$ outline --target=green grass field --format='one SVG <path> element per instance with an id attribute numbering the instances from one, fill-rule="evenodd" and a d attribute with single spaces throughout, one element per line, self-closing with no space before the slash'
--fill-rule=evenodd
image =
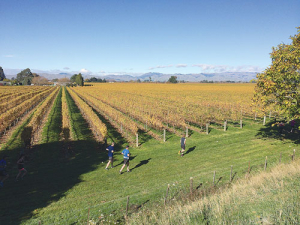
<path id="1" fill-rule="evenodd" d="M 142 207 L 147 207 L 154 204 L 163 204 L 163 199 L 168 184 L 171 184 L 169 196 L 174 196 L 180 192 L 187 192 L 191 176 L 193 178 L 195 187 L 203 182 L 203 189 L 212 185 L 214 170 L 216 174 L 216 180 L 217 186 L 223 186 L 229 182 L 231 164 L 233 166 L 234 180 L 244 177 L 250 161 L 251 173 L 263 170 L 266 156 L 268 157 L 268 170 L 278 163 L 281 152 L 283 162 L 289 162 L 294 149 L 299 150 L 299 140 L 297 136 L 286 132 L 283 136 L 278 135 L 278 131 L 269 124 L 262 126 L 262 121 L 245 120 L 243 130 L 231 123 L 226 133 L 220 129 L 211 129 L 209 135 L 190 131 L 187 141 L 186 155 L 182 158 L 177 154 L 180 149 L 180 137 L 167 132 L 167 142 L 163 143 L 151 138 L 147 134 L 142 135 L 142 144 L 139 148 L 130 147 L 131 157 L 130 166 L 132 173 L 118 174 L 122 164 L 122 157 L 120 153 L 127 143 L 114 128 L 108 125 L 108 143 L 115 140 L 116 146 L 114 168 L 107 171 L 104 169 L 108 159 L 107 154 L 102 145 L 94 140 L 86 122 L 78 109 L 67 93 L 67 97 L 72 119 L 74 138 L 70 143 L 69 157 L 65 157 L 66 143 L 60 140 L 61 126 L 61 92 L 55 103 L 56 107 L 50 112 L 48 121 L 44 127 L 42 142 L 31 149 L 25 168 L 30 171 L 23 181 L 14 182 L 17 171 L 17 156 L 22 150 L 20 138 L 15 134 L 14 139 L 0 152 L 1 156 L 5 154 L 10 156 L 8 170 L 10 176 L 0 191 L 1 204 L 0 209 L 0 224 L 51 224 L 86 224 L 90 220 L 106 223 L 124 223 L 124 218 L 127 196 L 130 196 L 130 204 L 129 215 Z"/>

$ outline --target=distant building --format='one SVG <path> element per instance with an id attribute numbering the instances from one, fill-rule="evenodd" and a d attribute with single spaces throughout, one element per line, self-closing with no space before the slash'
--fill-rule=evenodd
<path id="1" fill-rule="evenodd" d="M 11 85 L 11 82 L 4 81 L 0 81 L 0 86 L 4 86 Z"/>

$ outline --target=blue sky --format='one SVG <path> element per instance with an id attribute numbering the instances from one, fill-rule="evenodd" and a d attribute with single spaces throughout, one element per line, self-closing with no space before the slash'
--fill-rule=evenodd
<path id="1" fill-rule="evenodd" d="M 5 69 L 30 69 L 56 73 L 61 72 L 82 72 L 86 74 L 136 74 L 152 72 L 169 73 L 189 73 L 243 71 L 256 72 L 265 69 L 271 62 L 269 55 L 273 46 L 283 43 L 290 43 L 289 37 L 297 33 L 296 27 L 300 25 L 300 0 L 294 0 L 279 1 L 273 0 L 234 0 L 230 1 L 222 0 L 201 1 L 191 0 L 114 0 L 50 0 L 0 0 L 0 65 Z"/>

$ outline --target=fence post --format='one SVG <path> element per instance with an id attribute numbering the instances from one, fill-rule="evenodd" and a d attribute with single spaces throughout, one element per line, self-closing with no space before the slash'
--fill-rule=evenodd
<path id="1" fill-rule="evenodd" d="M 293 150 L 292 161 L 296 160 L 295 159 L 295 149 Z"/>
<path id="2" fill-rule="evenodd" d="M 224 131 L 226 131 L 227 127 L 227 120 L 225 120 L 224 123 Z"/>
<path id="3" fill-rule="evenodd" d="M 230 180 L 231 183 L 232 181 L 232 172 L 233 166 L 231 165 Z"/>
<path id="4" fill-rule="evenodd" d="M 282 155 L 282 153 L 280 153 L 280 156 L 279 163 L 281 163 Z"/>
<path id="5" fill-rule="evenodd" d="M 209 134 L 209 125 L 210 124 L 206 123 L 206 134 Z"/>
<path id="6" fill-rule="evenodd" d="M 264 168 L 265 171 L 267 167 L 267 156 L 266 156 Z"/>
<path id="7" fill-rule="evenodd" d="M 250 160 L 248 163 L 248 174 L 250 174 Z"/>
<path id="8" fill-rule="evenodd" d="M 168 184 L 168 185 L 165 198 L 164 201 L 164 205 L 166 206 L 168 195 L 169 190 L 170 186 L 170 184 Z"/>
<path id="9" fill-rule="evenodd" d="M 266 123 L 266 116 L 264 115 L 263 125 L 267 124 Z"/>
<path id="10" fill-rule="evenodd" d="M 188 137 L 188 127 L 186 127 L 186 137 Z"/>
<path id="11" fill-rule="evenodd" d="M 164 129 L 163 138 L 164 136 L 164 142 L 166 142 L 166 129 Z"/>
<path id="12" fill-rule="evenodd" d="M 127 196 L 127 200 L 126 209 L 126 219 L 128 216 L 129 202 L 129 196 Z"/>
<path id="13" fill-rule="evenodd" d="M 242 118 L 240 121 L 240 127 L 242 130 L 243 127 Z"/>
<path id="14" fill-rule="evenodd" d="M 88 216 L 87 225 L 89 225 L 89 216 L 90 212 L 90 208 L 89 206 L 88 212 Z"/>
<path id="15" fill-rule="evenodd" d="M 138 133 L 136 133 L 136 147 L 138 147 Z"/>
<path id="16" fill-rule="evenodd" d="M 213 180 L 213 186 L 215 186 L 215 179 L 216 171 L 214 171 Z"/>
<path id="17" fill-rule="evenodd" d="M 193 190 L 193 177 L 190 177 L 190 194 L 192 194 Z"/>

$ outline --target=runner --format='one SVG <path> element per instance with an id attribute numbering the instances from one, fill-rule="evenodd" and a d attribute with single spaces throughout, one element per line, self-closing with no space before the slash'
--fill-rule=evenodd
<path id="1" fill-rule="evenodd" d="M 278 126 L 279 126 L 279 134 L 282 134 L 284 129 L 285 124 L 281 121 Z"/>
<path id="2" fill-rule="evenodd" d="M 108 162 L 105 169 L 108 170 L 108 167 L 111 163 L 111 168 L 113 168 L 113 160 L 114 146 L 114 142 L 112 142 L 112 144 L 105 149 L 109 152 L 108 153 L 109 161 Z"/>
<path id="3" fill-rule="evenodd" d="M 181 151 L 180 149 L 179 154 L 181 154 L 181 156 L 183 156 L 185 151 L 186 139 L 184 133 L 180 141 L 181 145 Z"/>
<path id="4" fill-rule="evenodd" d="M 0 181 L 0 187 L 3 187 L 3 183 L 9 176 L 5 169 L 7 164 L 6 159 L 9 157 L 5 155 L 5 157 L 4 155 L 1 161 L 0 159 L 0 176 L 2 179 Z"/>
<path id="5" fill-rule="evenodd" d="M 294 119 L 290 121 L 291 129 L 290 133 L 291 132 L 293 132 L 296 122 Z"/>
<path id="6" fill-rule="evenodd" d="M 18 167 L 19 172 L 16 178 L 16 180 L 17 182 L 19 177 L 23 172 L 23 176 L 22 174 L 21 178 L 23 181 L 23 177 L 27 174 L 27 171 L 24 167 L 25 159 L 25 155 L 23 154 L 21 154 L 19 160 L 17 161 Z"/>
<path id="7" fill-rule="evenodd" d="M 127 165 L 127 172 L 130 172 L 129 167 L 129 158 L 130 154 L 129 150 L 129 146 L 127 144 L 126 149 L 123 150 L 121 154 L 122 154 L 124 159 L 124 163 L 119 173 L 122 174 L 122 170 L 124 169 L 125 165 Z"/>

